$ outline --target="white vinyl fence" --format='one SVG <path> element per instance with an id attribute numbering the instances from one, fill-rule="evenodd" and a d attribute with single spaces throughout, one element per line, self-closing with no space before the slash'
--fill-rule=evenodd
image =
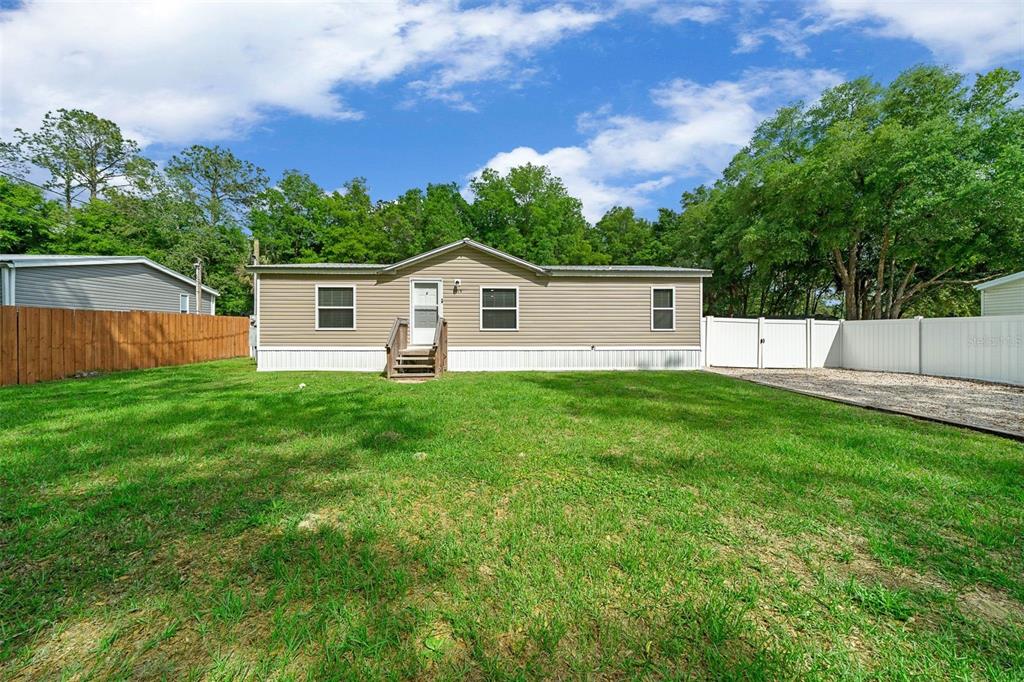
<path id="1" fill-rule="evenodd" d="M 708 317 L 704 319 L 705 365 L 710 366 L 763 368 L 829 367 L 922 374 L 983 380 L 1024 385 L 1024 315 L 959 318 L 847 321 L 744 319 Z"/>
<path id="2" fill-rule="evenodd" d="M 839 366 L 839 350 L 837 340 L 841 322 L 806 319 L 789 320 L 758 318 L 721 318 L 709 316 L 705 318 L 703 332 L 706 351 L 705 362 L 706 366 L 761 368 L 805 368 L 831 366 Z"/>
<path id="3" fill-rule="evenodd" d="M 915 373 L 1017 384 L 1024 384 L 1024 315 L 958 318 L 916 318 L 911 320 L 843 322 L 842 327 L 842 366 L 847 368 Z"/>

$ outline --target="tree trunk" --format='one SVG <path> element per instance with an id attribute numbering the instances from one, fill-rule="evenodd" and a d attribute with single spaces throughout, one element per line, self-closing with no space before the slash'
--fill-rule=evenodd
<path id="1" fill-rule="evenodd" d="M 885 273 L 886 259 L 888 255 L 890 236 L 890 231 L 888 223 L 883 230 L 882 243 L 880 248 L 876 278 L 875 293 L 872 314 L 872 319 L 881 319 L 882 315 L 882 300 L 885 289 Z"/>
<path id="2" fill-rule="evenodd" d="M 839 276 L 844 292 L 844 304 L 847 319 L 854 320 L 859 319 L 859 310 L 857 292 L 857 263 L 856 244 L 850 248 L 847 262 L 845 264 L 841 251 L 837 248 L 833 248 L 833 255 L 836 271 Z"/>

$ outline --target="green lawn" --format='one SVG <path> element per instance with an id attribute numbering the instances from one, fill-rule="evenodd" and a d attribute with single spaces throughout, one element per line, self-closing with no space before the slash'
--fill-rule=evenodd
<path id="1" fill-rule="evenodd" d="M 248 361 L 229 361 L 0 390 L 0 677 L 389 678 L 686 677 L 797 678 L 1022 678 L 1024 669 L 1024 446 L 989 436 L 856 409 L 702 373 L 636 373 L 451 375 L 424 384 L 393 384 L 377 376 L 327 373 L 256 374 Z"/>

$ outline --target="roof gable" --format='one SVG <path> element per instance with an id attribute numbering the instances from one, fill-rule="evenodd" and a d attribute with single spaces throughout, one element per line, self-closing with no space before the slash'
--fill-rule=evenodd
<path id="1" fill-rule="evenodd" d="M 399 271 L 463 248 L 468 248 L 541 276 L 550 277 L 569 277 L 590 276 L 613 277 L 710 277 L 713 273 L 708 269 L 676 267 L 627 265 L 582 265 L 542 266 L 473 240 L 465 238 L 388 265 L 349 263 L 302 263 L 280 264 L 254 264 L 246 267 L 247 271 L 255 273 L 300 274 L 396 275 Z"/>
<path id="2" fill-rule="evenodd" d="M 974 288 L 978 290 L 984 290 L 993 287 L 1011 283 L 1019 280 L 1024 279 L 1024 271 L 1022 271 L 994 279 L 974 286 Z"/>
<path id="3" fill-rule="evenodd" d="M 470 248 L 513 264 L 538 274 L 546 274 L 546 269 L 525 260 L 467 238 L 442 246 L 381 268 L 381 273 L 393 273 L 401 269 L 464 247 Z"/>
<path id="4" fill-rule="evenodd" d="M 70 267 L 133 264 L 141 264 L 195 287 L 195 280 L 143 256 L 117 256 L 18 254 L 0 254 L 0 263 L 8 263 L 16 268 L 33 267 Z M 206 285 L 201 285 L 204 291 L 214 296 L 220 296 L 218 291 Z"/>

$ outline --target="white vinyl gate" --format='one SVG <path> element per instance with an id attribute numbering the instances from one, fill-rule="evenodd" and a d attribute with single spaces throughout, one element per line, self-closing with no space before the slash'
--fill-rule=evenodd
<path id="1" fill-rule="evenodd" d="M 751 368 L 799 368 L 839 366 L 838 335 L 841 324 L 837 321 L 819 321 L 811 319 L 790 320 L 757 318 L 752 319 L 707 317 L 704 321 L 704 334 L 707 366 Z"/>
<path id="2" fill-rule="evenodd" d="M 848 321 L 788 320 L 758 318 L 750 319 L 705 317 L 702 329 L 705 366 L 749 368 L 816 368 L 823 367 L 919 374 L 974 379 L 1024 385 L 1024 315 L 953 318 Z"/>

